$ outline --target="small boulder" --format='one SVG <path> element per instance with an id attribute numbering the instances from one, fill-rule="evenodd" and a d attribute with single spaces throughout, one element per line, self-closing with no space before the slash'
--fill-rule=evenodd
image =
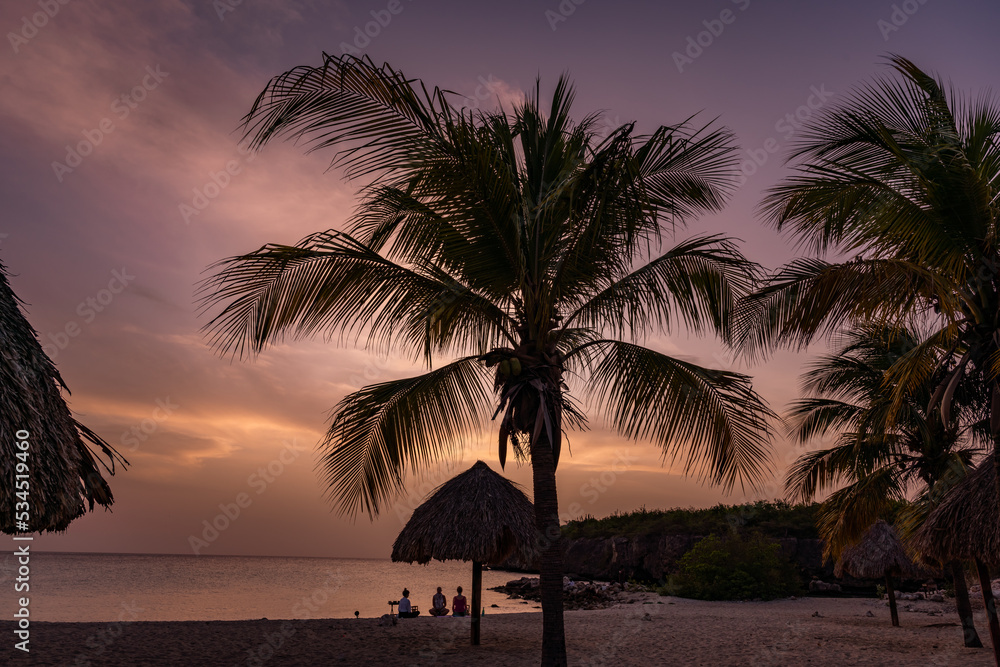
<path id="1" fill-rule="evenodd" d="M 810 592 L 841 592 L 841 585 L 834 583 L 827 583 L 814 578 L 809 584 L 808 588 Z"/>

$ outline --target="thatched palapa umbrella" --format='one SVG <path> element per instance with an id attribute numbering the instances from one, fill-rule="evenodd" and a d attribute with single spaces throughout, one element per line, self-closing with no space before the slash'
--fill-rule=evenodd
<path id="1" fill-rule="evenodd" d="M 894 589 L 892 581 L 892 575 L 912 572 L 915 568 L 913 563 L 906 553 L 895 529 L 884 521 L 880 520 L 871 526 L 859 542 L 843 551 L 835 567 L 835 573 L 839 578 L 845 570 L 852 576 L 861 579 L 875 579 L 884 578 L 888 595 L 891 614 L 892 626 L 899 626 L 899 621 Z"/>
<path id="2" fill-rule="evenodd" d="M 21 309 L 21 303 L 8 284 L 6 268 L 0 262 L 0 457 L 0 470 L 4 480 L 0 485 L 0 531 L 9 534 L 65 530 L 70 522 L 98 504 L 108 508 L 113 502 L 112 492 L 98 467 L 98 462 L 113 475 L 115 463 L 127 463 L 113 448 L 96 434 L 75 420 L 60 393 L 66 386 L 52 362 L 44 352 L 35 331 L 27 321 Z M 110 468 L 95 456 L 86 442 L 99 448 L 108 459 Z M 25 516 L 23 506 L 14 505 L 25 501 L 29 504 Z M 27 494 L 23 484 L 16 486 L 15 479 L 19 483 L 27 481 Z M 27 478 L 17 478 L 16 474 L 28 474 Z"/>
<path id="3" fill-rule="evenodd" d="M 924 556 L 946 562 L 957 560 L 975 562 L 989 621 L 990 632 L 997 665 L 1000 666 L 1000 625 L 992 592 L 989 567 L 1000 565 L 1000 509 L 995 486 L 996 472 L 992 458 L 988 457 L 949 491 L 942 502 L 931 513 L 915 535 L 913 541 L 914 548 Z"/>
<path id="4" fill-rule="evenodd" d="M 492 470 L 483 461 L 477 461 L 471 468 L 441 485 L 425 502 L 418 507 L 394 542 L 392 554 L 392 561 L 426 564 L 430 559 L 473 561 L 472 617 L 471 640 L 474 645 L 480 644 L 480 614 L 483 564 L 498 564 L 512 557 L 526 564 L 535 561 L 535 528 L 532 504 L 517 486 Z"/>

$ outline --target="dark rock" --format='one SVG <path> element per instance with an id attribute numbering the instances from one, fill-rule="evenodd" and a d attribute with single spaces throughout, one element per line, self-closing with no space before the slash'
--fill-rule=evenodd
<path id="1" fill-rule="evenodd" d="M 617 584 L 609 584 L 579 582 L 566 579 L 564 583 L 563 592 L 564 605 L 566 609 L 591 609 L 608 607 L 616 603 L 616 597 L 623 588 Z M 520 598 L 524 604 L 529 600 L 534 601 L 541 601 L 541 594 L 538 579 L 525 577 L 518 580 L 511 580 L 506 585 L 494 587 L 489 590 L 506 593 L 510 598 Z"/>
<path id="2" fill-rule="evenodd" d="M 810 592 L 841 592 L 842 590 L 840 585 L 836 583 L 828 583 L 815 579 L 814 579 L 809 582 L 808 588 Z"/>

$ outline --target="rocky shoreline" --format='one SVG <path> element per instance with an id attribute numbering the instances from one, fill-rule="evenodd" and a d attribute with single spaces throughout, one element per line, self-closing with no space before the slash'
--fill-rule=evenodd
<path id="1" fill-rule="evenodd" d="M 563 581 L 563 594 L 564 606 L 567 610 L 607 608 L 620 603 L 634 603 L 637 599 L 635 594 L 651 592 L 651 588 L 631 583 L 622 584 L 596 581 L 578 581 L 564 576 Z M 504 585 L 490 588 L 491 590 L 507 594 L 509 598 L 540 602 L 541 598 L 539 577 L 520 577 L 522 578 L 509 581 Z"/>

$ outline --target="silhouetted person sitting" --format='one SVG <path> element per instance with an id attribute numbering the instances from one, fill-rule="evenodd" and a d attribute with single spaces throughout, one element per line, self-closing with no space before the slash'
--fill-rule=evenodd
<path id="1" fill-rule="evenodd" d="M 414 618 L 419 615 L 419 611 L 412 610 L 409 598 L 409 593 L 408 589 L 403 589 L 403 596 L 399 601 L 398 606 L 399 610 L 398 614 L 399 618 Z"/>
<path id="2" fill-rule="evenodd" d="M 468 616 L 469 611 L 466 598 L 462 594 L 463 589 L 460 585 L 457 588 L 458 595 L 453 598 L 453 608 L 452 612 L 453 616 Z"/>
<path id="3" fill-rule="evenodd" d="M 432 616 L 443 616 L 447 615 L 449 610 L 446 606 L 446 599 L 442 592 L 442 588 L 438 586 L 437 592 L 433 597 L 432 602 L 432 606 L 429 612 Z"/>

